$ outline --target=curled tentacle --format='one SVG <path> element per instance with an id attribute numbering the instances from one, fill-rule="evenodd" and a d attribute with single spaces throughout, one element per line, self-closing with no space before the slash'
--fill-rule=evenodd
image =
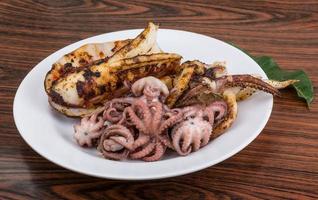
<path id="1" fill-rule="evenodd" d="M 135 152 L 130 153 L 130 158 L 135 159 L 139 159 L 145 157 L 151 153 L 155 148 L 156 144 L 156 143 L 152 141 L 148 143 L 143 147 L 139 149 L 138 147 Z"/>
<path id="2" fill-rule="evenodd" d="M 167 134 L 165 134 L 157 136 L 153 136 L 145 135 L 141 133 L 137 138 L 135 141 L 133 150 L 129 155 L 130 158 L 135 159 L 141 159 L 145 161 L 154 161 L 158 160 L 163 156 L 165 151 L 167 147 L 172 147 L 171 145 Z"/>
<path id="3" fill-rule="evenodd" d="M 130 97 L 125 97 L 127 98 L 120 98 L 114 99 L 110 101 L 105 104 L 105 109 L 103 113 L 103 119 L 112 122 L 110 123 L 115 123 L 119 122 L 122 118 L 123 117 L 123 113 L 126 107 L 130 106 L 134 101 L 134 99 Z"/>
<path id="4" fill-rule="evenodd" d="M 187 151 L 182 151 L 181 149 L 182 147 L 180 143 L 182 136 L 183 132 L 182 131 L 178 129 L 174 129 L 172 132 L 172 139 L 174 150 L 180 155 L 184 155 L 184 156 L 189 154 L 191 151 L 190 147 Z"/>
<path id="5" fill-rule="evenodd" d="M 148 156 L 143 157 L 142 159 L 145 161 L 151 162 L 159 160 L 164 154 L 165 150 L 166 150 L 166 146 L 159 142 L 157 143 L 156 143 L 153 154 Z"/>
<path id="6" fill-rule="evenodd" d="M 132 124 L 133 123 L 139 131 L 143 133 L 147 133 L 148 131 L 148 126 L 150 118 L 150 112 L 146 104 L 142 101 L 137 101 L 139 102 L 135 102 L 133 106 L 126 109 L 127 113 L 128 116 Z M 146 122 L 146 123 L 144 122 L 145 120 Z"/>
<path id="7" fill-rule="evenodd" d="M 119 160 L 123 159 L 127 157 L 129 153 L 129 151 L 133 149 L 134 139 L 133 135 L 130 130 L 125 127 L 121 125 L 112 125 L 107 128 L 106 129 L 100 140 L 98 147 L 99 150 L 103 155 L 106 158 L 117 160 Z"/>
<path id="8" fill-rule="evenodd" d="M 172 109 L 163 116 L 163 118 L 166 118 L 158 129 L 160 133 L 164 132 L 165 130 L 179 122 L 183 119 L 183 113 L 181 109 Z"/>
<path id="9" fill-rule="evenodd" d="M 165 133 L 159 136 L 158 137 L 159 141 L 164 145 L 170 148 L 171 149 L 173 149 L 172 143 L 168 135 L 168 131 L 166 129 Z"/>
<path id="10" fill-rule="evenodd" d="M 119 111 L 115 108 L 110 107 L 110 108 L 104 111 L 103 117 L 104 119 L 109 121 L 113 123 L 116 123 L 121 120 L 122 116 L 122 113 L 121 112 L 117 112 Z"/>
<path id="11" fill-rule="evenodd" d="M 228 90 L 223 93 L 224 99 L 227 105 L 227 114 L 225 118 L 222 122 L 217 125 L 213 131 L 213 133 L 212 137 L 215 138 L 222 134 L 223 133 L 233 124 L 237 116 L 237 106 L 236 97 L 235 93 L 230 90 Z"/>
<path id="12" fill-rule="evenodd" d="M 213 102 L 204 109 L 204 115 L 208 117 L 210 124 L 211 122 L 212 126 L 215 120 L 219 120 L 223 118 L 226 115 L 227 111 L 227 104 L 223 101 L 216 101 L 214 102 Z"/>
<path id="13" fill-rule="evenodd" d="M 201 139 L 204 138 L 199 135 L 201 133 L 197 132 L 194 134 L 193 134 L 192 138 L 193 142 L 192 149 L 193 152 L 199 150 L 199 149 L 201 146 Z M 205 131 L 203 130 L 199 130 L 203 132 Z"/>
<path id="14" fill-rule="evenodd" d="M 136 149 L 143 146 L 148 143 L 149 143 L 150 139 L 150 136 L 142 134 L 139 133 L 139 135 L 137 139 L 135 141 L 133 145 L 133 149 Z"/>
<path id="15" fill-rule="evenodd" d="M 200 84 L 186 91 L 179 100 L 176 104 L 177 107 L 181 107 L 190 105 L 199 103 L 198 102 L 196 98 L 195 98 L 197 95 L 206 91 L 210 89 L 209 88 L 202 84 Z M 196 100 L 194 101 L 190 101 L 194 99 Z"/>

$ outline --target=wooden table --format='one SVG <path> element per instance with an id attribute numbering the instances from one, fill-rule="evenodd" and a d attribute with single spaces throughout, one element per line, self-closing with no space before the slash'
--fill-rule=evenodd
<path id="1" fill-rule="evenodd" d="M 21 138 L 13 122 L 12 107 L 15 92 L 20 82 L 37 63 L 55 51 L 69 44 L 94 35 L 118 30 L 144 27 L 148 21 L 159 22 L 163 28 L 181 29 L 204 34 L 226 41 L 231 41 L 255 55 L 271 55 L 285 69 L 304 69 L 309 74 L 317 92 L 318 80 L 318 2 L 314 0 L 310 1 L 286 1 L 272 0 L 264 2 L 252 1 L 201 1 L 189 2 L 167 1 L 106 1 L 88 0 L 82 1 L 70 0 L 66 1 L 24 0 L 0 0 L 0 176 L 0 199 L 157 199 L 165 197 L 165 199 L 264 199 L 318 199 L 318 102 L 314 100 L 309 111 L 304 102 L 297 98 L 293 90 L 284 90 L 282 98 L 276 98 L 271 118 L 259 137 L 242 151 L 224 162 L 198 172 L 178 177 L 161 180 L 132 182 L 107 180 L 90 177 L 69 171 L 50 162 L 33 151 Z"/>

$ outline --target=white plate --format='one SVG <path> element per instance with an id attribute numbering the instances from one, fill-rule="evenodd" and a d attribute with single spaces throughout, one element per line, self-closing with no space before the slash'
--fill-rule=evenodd
<path id="1" fill-rule="evenodd" d="M 121 39 L 133 38 L 143 30 L 137 29 L 108 33 L 86 39 L 70 45 L 52 54 L 35 66 L 24 79 L 18 89 L 15 97 L 13 111 L 16 125 L 22 137 L 34 150 L 44 157 L 53 162 L 68 169 L 88 175 L 105 178 L 135 180 L 164 178 L 186 174 L 203 169 L 218 163 L 228 158 L 238 152 L 254 140 L 264 127 L 269 118 L 272 108 L 273 100 L 272 96 L 264 93 L 258 93 L 251 98 L 239 104 L 239 110 L 237 119 L 233 125 L 227 132 L 198 151 L 185 157 L 179 157 L 175 155 L 170 155 L 157 162 L 127 161 L 114 161 L 103 159 L 95 149 L 86 149 L 77 145 L 73 138 L 73 130 L 72 126 L 77 120 L 64 117 L 51 109 L 47 101 L 47 97 L 43 85 L 45 75 L 55 61 L 65 54 L 87 43 L 103 42 Z M 198 59 L 209 64 L 215 61 L 227 61 L 229 74 L 259 74 L 265 78 L 267 77 L 260 67 L 249 57 L 241 51 L 219 40 L 206 36 L 194 33 L 176 30 L 159 29 L 158 42 L 163 51 L 181 54 L 185 60 Z"/>

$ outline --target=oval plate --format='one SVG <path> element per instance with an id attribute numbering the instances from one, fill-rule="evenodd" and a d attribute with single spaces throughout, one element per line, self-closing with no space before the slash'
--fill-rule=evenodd
<path id="1" fill-rule="evenodd" d="M 122 39 L 133 38 L 140 33 L 143 29 L 134 29 L 103 34 L 77 42 L 57 51 L 42 61 L 31 70 L 19 86 L 14 101 L 13 113 L 16 125 L 21 135 L 28 144 L 38 153 L 49 160 L 65 168 L 81 173 L 98 177 L 116 179 L 135 180 L 156 179 L 182 175 L 203 169 L 218 163 L 230 157 L 245 147 L 257 137 L 266 124 L 271 114 L 273 99 L 271 95 L 263 93 L 258 93 L 243 102 L 239 103 L 237 120 L 227 132 L 211 142 L 203 148 L 185 157 L 180 157 L 174 154 L 169 154 L 159 161 L 155 162 L 129 161 L 113 161 L 102 158 L 96 149 L 90 149 L 79 147 L 73 138 L 73 126 L 78 120 L 65 117 L 57 113 L 50 108 L 43 85 L 45 75 L 50 69 L 52 64 L 65 54 L 85 44 L 110 41 Z M 177 53 L 183 56 L 183 61 L 197 59 L 209 64 L 215 61 L 226 61 L 229 74 L 260 74 L 263 78 L 267 78 L 260 67 L 247 55 L 233 46 L 219 40 L 199 34 L 177 30 L 159 29 L 157 42 L 165 52 Z"/>

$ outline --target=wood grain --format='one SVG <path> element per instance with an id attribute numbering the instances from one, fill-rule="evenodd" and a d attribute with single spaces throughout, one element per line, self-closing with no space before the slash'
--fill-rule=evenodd
<path id="1" fill-rule="evenodd" d="M 220 164 L 192 174 L 163 180 L 133 182 L 98 179 L 75 173 L 62 168 L 39 156 L 21 138 L 14 124 L 12 113 L 12 104 L 17 87 L 24 77 L 38 62 L 55 51 L 73 42 L 102 33 L 132 28 L 143 28 L 148 21 L 159 22 L 163 28 L 181 29 L 201 33 L 223 40 L 233 42 L 255 55 L 271 55 L 284 69 L 305 69 L 312 80 L 316 91 L 318 84 L 318 1 L 300 0 L 286 1 L 282 0 L 254 1 L 170 1 L 162 0 L 158 1 L 72 0 L 63 1 L 35 0 L 0 0 L 0 150 L 0 199 L 318 199 L 318 103 L 315 99 L 309 111 L 304 102 L 298 99 L 292 90 L 283 91 L 283 98 L 276 98 L 271 118 L 260 136 L 241 152 Z"/>

